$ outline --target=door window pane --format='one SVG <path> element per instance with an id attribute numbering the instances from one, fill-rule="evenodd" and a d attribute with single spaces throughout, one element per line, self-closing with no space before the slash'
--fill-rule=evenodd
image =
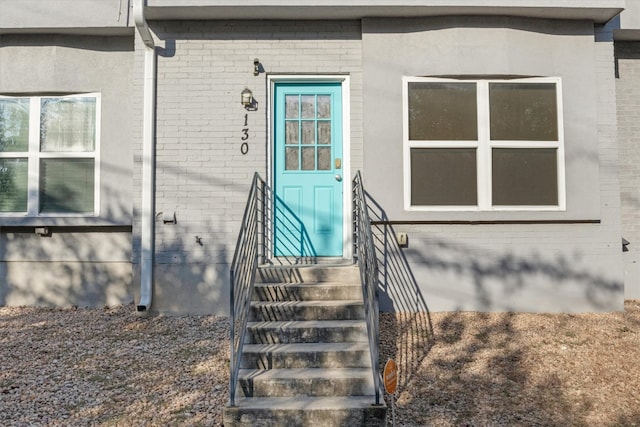
<path id="1" fill-rule="evenodd" d="M 56 212 L 63 213 L 75 213 L 92 212 L 94 208 L 94 159 L 40 159 L 40 213 L 47 213 Z"/>
<path id="2" fill-rule="evenodd" d="M 27 212 L 27 201 L 28 193 L 27 189 L 28 163 L 27 159 L 23 158 L 17 159 L 0 159 L 0 212 Z"/>
<path id="3" fill-rule="evenodd" d="M 299 121 L 287 121 L 285 125 L 286 127 L 285 144 L 290 145 L 299 145 Z"/>
<path id="4" fill-rule="evenodd" d="M 331 95 L 318 95 L 317 100 L 318 106 L 318 111 L 317 118 L 331 118 Z"/>
<path id="5" fill-rule="evenodd" d="M 285 170 L 299 170 L 299 158 L 298 154 L 299 150 L 297 147 L 285 147 Z"/>
<path id="6" fill-rule="evenodd" d="M 508 140 L 553 141 L 558 140 L 558 119 L 556 85 L 552 83 L 491 83 L 489 87 L 490 105 L 490 132 L 492 140 Z"/>
<path id="7" fill-rule="evenodd" d="M 444 148 L 432 149 L 412 148 L 410 152 L 411 156 L 411 205 L 443 205 L 447 206 L 464 205 L 477 205 L 477 197 L 476 148 Z"/>
<path id="8" fill-rule="evenodd" d="M 315 103 L 315 96 L 311 95 L 301 95 L 302 109 L 302 118 L 316 118 Z"/>
<path id="9" fill-rule="evenodd" d="M 44 152 L 86 152 L 93 151 L 95 147 L 96 125 L 96 98 L 42 98 L 41 104 L 40 149 Z"/>
<path id="10" fill-rule="evenodd" d="M 316 144 L 315 133 L 315 121 L 302 121 L 302 144 Z"/>
<path id="11" fill-rule="evenodd" d="M 288 118 L 299 118 L 299 95 L 285 95 L 285 112 L 286 110 L 285 117 Z"/>
<path id="12" fill-rule="evenodd" d="M 27 152 L 29 139 L 29 118 L 30 100 L 27 98 L 0 98 L 0 152 Z"/>
<path id="13" fill-rule="evenodd" d="M 331 170 L 331 147 L 318 147 L 318 170 Z"/>
<path id="14" fill-rule="evenodd" d="M 319 121 L 317 125 L 318 129 L 318 144 L 326 145 L 331 144 L 331 122 L 327 121 Z"/>
<path id="15" fill-rule="evenodd" d="M 302 170 L 316 170 L 315 159 L 315 147 L 302 147 Z"/>
<path id="16" fill-rule="evenodd" d="M 501 148 L 492 150 L 493 169 L 492 173 L 493 205 L 558 205 L 557 158 L 557 150 L 553 148 L 533 149 Z"/>
<path id="17" fill-rule="evenodd" d="M 409 140 L 477 140 L 477 114 L 476 83 L 447 83 L 425 82 L 409 82 L 408 87 Z"/>

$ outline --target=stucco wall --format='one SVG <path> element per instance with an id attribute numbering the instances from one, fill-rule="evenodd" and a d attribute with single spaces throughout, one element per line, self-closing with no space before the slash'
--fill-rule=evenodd
<path id="1" fill-rule="evenodd" d="M 0 93 L 7 95 L 17 94 L 30 95 L 96 92 L 101 93 L 100 211 L 97 217 L 0 217 L 0 304 L 17 305 L 99 305 L 129 302 L 133 300 L 131 285 L 131 243 L 132 200 L 131 101 L 130 97 L 133 60 L 133 40 L 129 37 L 102 37 L 47 35 L 1 35 L 0 40 Z M 32 233 L 35 226 L 48 226 L 51 232 L 51 237 L 40 237 Z"/>
<path id="2" fill-rule="evenodd" d="M 621 197 L 622 209 L 622 236 L 630 243 L 627 247 L 628 251 L 623 253 L 625 269 L 625 298 L 640 298 L 640 171 L 638 167 L 640 160 L 640 107 L 640 42 L 616 42 L 616 52 L 617 71 L 616 86 L 618 121 L 620 172 Z"/>
<path id="3" fill-rule="evenodd" d="M 252 177 L 257 170 L 266 180 L 269 156 L 267 74 L 341 74 L 350 76 L 351 98 L 351 169 L 355 171 L 362 166 L 362 102 L 360 23 L 355 21 L 319 22 L 235 21 L 152 21 L 150 25 L 157 37 L 158 46 L 156 212 L 175 212 L 177 224 L 169 224 L 156 220 L 156 260 L 153 310 L 167 312 L 198 312 L 228 314 L 229 268 Z M 246 86 L 250 89 L 258 103 L 258 111 L 246 111 L 240 104 L 240 94 Z M 241 148 L 245 114 L 247 118 L 249 152 L 243 156 Z M 143 76 L 141 44 L 137 40 L 136 76 Z M 139 223 L 134 226 L 134 263 L 139 259 Z M 258 58 L 262 68 L 259 76 L 253 76 L 254 58 Z M 136 172 L 140 169 L 141 145 L 135 148 Z M 142 96 L 142 79 L 137 79 L 136 96 Z M 135 175 L 136 191 L 140 192 L 140 175 Z"/>
<path id="4" fill-rule="evenodd" d="M 120 0 L 61 0 L 51 1 L 31 0 L 3 0 L 0 4 L 0 33 L 33 32 L 48 33 L 74 31 L 80 33 L 103 33 L 110 32 L 129 33 L 128 27 L 130 12 L 130 1 Z"/>
<path id="5" fill-rule="evenodd" d="M 413 279 L 401 286 L 392 280 L 386 283 L 384 309 L 397 309 L 406 306 L 407 295 L 422 294 L 430 310 L 600 311 L 621 309 L 623 301 L 616 139 L 615 98 L 613 76 L 613 48 L 610 34 L 599 35 L 596 44 L 592 24 L 585 22 L 542 21 L 507 18 L 478 19 L 467 16 L 418 20 L 364 20 L 363 27 L 364 116 L 364 177 L 366 187 L 389 221 L 406 221 L 413 224 L 396 224 L 393 229 L 409 233 L 409 245 L 403 252 Z M 465 75 L 489 75 L 560 76 L 563 84 L 567 194 L 566 212 L 408 212 L 403 210 L 402 117 L 402 76 Z M 451 221 L 488 221 L 492 224 L 445 224 Z M 596 220 L 589 224 L 573 223 L 569 220 Z M 570 222 L 548 223 L 544 220 Z"/>

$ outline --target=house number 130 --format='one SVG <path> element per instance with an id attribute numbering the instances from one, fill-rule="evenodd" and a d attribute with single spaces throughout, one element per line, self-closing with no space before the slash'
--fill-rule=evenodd
<path id="1" fill-rule="evenodd" d="M 249 138 L 249 133 L 248 135 L 249 130 L 248 123 L 248 114 L 245 114 L 244 119 L 244 127 L 242 130 L 242 135 L 241 140 L 243 141 L 241 145 L 240 150 L 243 155 L 245 155 L 248 153 L 249 149 L 248 143 L 246 142 Z"/>

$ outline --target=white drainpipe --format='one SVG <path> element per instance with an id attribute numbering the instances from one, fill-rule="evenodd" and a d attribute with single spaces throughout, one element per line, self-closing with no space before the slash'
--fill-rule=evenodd
<path id="1" fill-rule="evenodd" d="M 150 307 L 152 302 L 153 284 L 153 275 L 155 236 L 155 196 L 154 192 L 155 170 L 155 97 L 156 56 L 154 40 L 147 24 L 144 14 L 145 0 L 134 0 L 133 7 L 133 14 L 135 25 L 145 45 L 144 78 L 143 109 L 143 130 L 142 187 L 141 241 L 141 271 L 140 300 L 137 306 L 137 312 L 146 312 Z"/>

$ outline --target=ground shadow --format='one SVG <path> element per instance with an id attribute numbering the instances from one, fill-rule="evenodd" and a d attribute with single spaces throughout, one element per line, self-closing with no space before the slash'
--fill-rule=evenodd
<path id="1" fill-rule="evenodd" d="M 380 343 L 380 362 L 383 367 L 388 359 L 394 359 L 398 367 L 398 392 L 401 393 L 410 383 L 422 362 L 426 357 L 434 343 L 434 336 L 429 309 L 402 249 L 398 244 L 396 232 L 389 222 L 384 209 L 365 191 L 367 207 L 372 225 L 372 230 L 379 272 L 378 289 L 379 293 L 381 342 Z"/>

